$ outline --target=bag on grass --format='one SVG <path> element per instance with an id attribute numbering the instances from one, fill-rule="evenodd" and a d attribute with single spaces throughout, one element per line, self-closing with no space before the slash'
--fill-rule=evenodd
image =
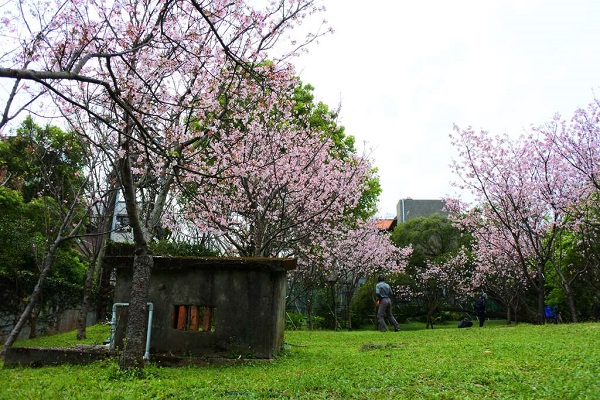
<path id="1" fill-rule="evenodd" d="M 459 328 L 464 328 L 473 326 L 473 322 L 466 318 L 459 322 L 458 327 Z"/>

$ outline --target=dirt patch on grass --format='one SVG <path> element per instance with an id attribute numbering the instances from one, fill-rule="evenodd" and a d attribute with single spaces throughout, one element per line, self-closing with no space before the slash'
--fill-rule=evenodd
<path id="1" fill-rule="evenodd" d="M 366 343 L 361 346 L 360 351 L 365 351 L 382 350 L 380 349 L 387 350 L 396 349 L 401 348 L 407 346 L 407 343 L 393 343 L 387 342 L 389 343 Z"/>

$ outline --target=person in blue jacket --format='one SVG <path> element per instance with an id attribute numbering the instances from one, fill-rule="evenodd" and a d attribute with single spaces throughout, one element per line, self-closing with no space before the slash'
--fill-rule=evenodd
<path id="1" fill-rule="evenodd" d="M 387 317 L 388 321 L 394 325 L 396 332 L 400 330 L 399 324 L 392 314 L 392 304 L 391 297 L 392 291 L 390 285 L 386 283 L 383 275 L 378 275 L 378 282 L 375 287 L 375 292 L 378 299 L 378 306 L 377 317 L 380 331 L 384 332 L 388 330 L 384 317 Z"/>

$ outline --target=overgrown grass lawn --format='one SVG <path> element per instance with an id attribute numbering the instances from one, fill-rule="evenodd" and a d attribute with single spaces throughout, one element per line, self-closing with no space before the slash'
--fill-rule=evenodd
<path id="1" fill-rule="evenodd" d="M 0 368 L 0 399 L 80 398 L 101 399 L 192 399 L 395 399 L 410 398 L 479 399 L 483 398 L 562 399 L 600 399 L 600 323 L 534 326 L 525 324 L 510 327 L 498 322 L 482 328 L 457 329 L 455 323 L 426 331 L 422 325 L 403 325 L 403 331 L 382 333 L 373 331 L 335 332 L 327 331 L 286 331 L 286 349 L 276 361 L 255 361 L 229 366 L 162 368 L 152 365 L 146 368 L 141 378 L 121 372 L 113 361 L 105 361 L 86 366 L 65 366 L 37 368 Z M 72 333 L 16 343 L 20 346 L 62 346 L 76 343 Z M 87 344 L 101 343 L 108 335 L 108 326 L 90 327 Z"/>

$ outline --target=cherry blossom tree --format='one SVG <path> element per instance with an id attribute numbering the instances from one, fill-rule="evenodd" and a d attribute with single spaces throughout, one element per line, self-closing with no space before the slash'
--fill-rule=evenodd
<path id="1" fill-rule="evenodd" d="M 472 290 L 472 263 L 469 257 L 469 236 L 465 234 L 455 226 L 445 217 L 437 214 L 426 217 L 420 217 L 411 219 L 397 226 L 392 235 L 392 239 L 397 246 L 411 246 L 412 250 L 408 263 L 400 277 L 403 284 L 396 286 L 395 290 L 398 297 L 406 301 L 415 301 L 423 305 L 427 328 L 433 328 L 435 314 L 443 310 L 454 309 L 461 309 L 461 304 Z"/>
<path id="2" fill-rule="evenodd" d="M 510 323 L 513 319 L 517 323 L 518 312 L 521 305 L 527 308 L 527 303 L 522 301 L 526 296 L 526 292 L 528 288 L 525 276 L 521 273 L 518 262 L 518 255 L 514 254 L 512 248 L 502 245 L 507 239 L 503 236 L 506 232 L 502 230 L 496 230 L 493 225 L 479 224 L 476 232 L 477 242 L 473 244 L 473 253 L 477 255 L 477 259 L 474 265 L 472 287 L 484 291 L 497 301 L 501 302 L 505 306 L 507 322 Z M 470 212 L 477 213 L 476 209 Z"/>
<path id="3" fill-rule="evenodd" d="M 569 121 L 563 120 L 559 114 L 555 115 L 552 121 L 534 129 L 538 133 L 543 136 L 548 145 L 553 147 L 562 160 L 562 173 L 569 178 L 571 183 L 570 192 L 566 194 L 571 203 L 576 203 L 581 200 L 585 201 L 589 196 L 589 194 L 600 190 L 600 101 L 596 100 L 584 108 L 577 109 Z"/>
<path id="4" fill-rule="evenodd" d="M 335 291 L 336 286 L 344 290 L 346 305 L 350 304 L 361 279 L 380 273 L 386 274 L 391 273 L 399 273 L 404 271 L 412 251 L 411 247 L 398 248 L 391 242 L 389 234 L 381 232 L 377 229 L 376 221 L 372 219 L 368 221 L 361 221 L 354 227 L 329 237 L 323 256 L 323 260 L 327 260 L 323 268 L 327 281 L 334 293 L 333 299 L 337 298 Z M 334 301 L 332 308 L 335 325 L 337 327 L 336 305 Z M 349 311 L 347 317 L 349 330 L 353 328 Z"/>
<path id="5" fill-rule="evenodd" d="M 561 205 L 566 216 L 565 221 L 567 232 L 561 233 L 561 242 L 552 264 L 568 303 L 572 320 L 576 322 L 578 313 L 575 303 L 573 286 L 587 271 L 598 270 L 597 263 L 589 263 L 593 258 L 589 239 L 594 238 L 600 224 L 597 204 L 600 191 L 599 171 L 600 151 L 600 106 L 597 99 L 585 108 L 576 109 L 570 120 L 563 120 L 557 113 L 552 121 L 534 129 L 545 141 L 545 145 L 554 149 L 561 161 L 560 173 L 565 181 L 562 201 Z M 580 252 L 589 254 L 584 262 L 563 264 L 564 251 L 570 247 L 575 247 Z"/>
<path id="6" fill-rule="evenodd" d="M 300 277 L 306 290 L 322 282 L 324 276 L 330 276 L 330 267 L 338 262 L 329 249 L 352 229 L 357 215 L 368 208 L 369 200 L 365 200 L 365 192 L 373 193 L 373 169 L 368 159 L 355 153 L 350 138 L 346 138 L 332 119 L 333 115 L 319 107 L 319 117 L 307 112 L 298 112 L 298 108 L 308 106 L 311 101 L 298 102 L 298 83 L 281 82 L 275 91 L 276 81 L 273 77 L 268 88 L 262 88 L 253 80 L 239 81 L 236 92 L 231 92 L 223 99 L 228 105 L 227 113 L 216 120 L 209 116 L 196 122 L 199 127 L 211 126 L 211 136 L 199 147 L 190 148 L 181 155 L 189 161 L 178 175 L 180 206 L 170 212 L 172 231 L 184 221 L 214 234 L 224 254 L 247 256 L 283 256 L 300 258 L 299 270 L 294 278 Z M 196 180 L 200 169 L 203 177 L 202 181 Z M 269 73 L 270 65 L 265 65 L 265 72 Z M 212 154 L 222 154 L 218 159 Z"/>
<path id="7" fill-rule="evenodd" d="M 11 41 L 5 46 L 11 46 L 0 58 L 0 77 L 11 79 L 14 84 L 5 105 L 0 127 L 4 126 L 22 110 L 31 109 L 51 115 L 57 114 L 50 105 L 56 104 L 65 116 L 84 111 L 85 121 L 73 128 L 86 133 L 88 127 L 101 125 L 113 138 L 113 146 L 108 146 L 123 194 L 136 248 L 133 269 L 133 286 L 129 303 L 129 320 L 121 367 L 142 367 L 148 282 L 153 263 L 147 244 L 154 233 L 140 223 L 136 179 L 149 167 L 162 184 L 155 212 L 158 220 L 177 172 L 185 168 L 185 160 L 181 159 L 184 149 L 197 146 L 213 132 L 209 125 L 197 130 L 190 130 L 190 121 L 204 120 L 206 115 L 221 115 L 228 105 L 221 102 L 225 93 L 236 88 L 241 73 L 267 85 L 272 76 L 264 76 L 258 66 L 262 65 L 267 57 L 274 61 L 273 75 L 282 70 L 287 77 L 289 68 L 284 61 L 320 35 L 312 34 L 296 43 L 286 33 L 320 8 L 311 0 L 282 0 L 265 3 L 260 10 L 245 1 L 173 0 L 138 1 L 120 0 L 107 3 L 93 0 L 59 1 L 44 4 L 25 0 L 3 6 L 2 34 Z M 288 45 L 279 45 L 282 39 L 288 39 Z"/>
<path id="8" fill-rule="evenodd" d="M 449 254 L 446 258 L 435 260 L 428 260 L 425 268 L 416 268 L 411 278 L 413 285 L 409 286 L 410 290 L 409 295 L 411 299 L 417 299 L 422 301 L 426 310 L 426 328 L 433 329 L 434 321 L 434 314 L 444 307 L 459 306 L 468 296 L 473 291 L 470 267 L 471 263 L 468 255 L 468 251 L 463 247 L 456 252 Z"/>
<path id="9" fill-rule="evenodd" d="M 178 176 L 182 184 L 181 196 L 185 198 L 180 212 L 197 225 L 220 236 L 226 253 L 244 256 L 284 256 L 293 254 L 296 244 L 343 221 L 344 213 L 356 207 L 370 175 L 371 166 L 367 159 L 351 153 L 344 157 L 332 155 L 337 148 L 331 139 L 322 132 L 298 123 L 290 123 L 293 106 L 292 96 L 294 87 L 283 88 L 275 93 L 269 88 L 263 92 L 253 81 L 246 81 L 246 87 L 238 86 L 242 94 L 236 99 L 229 98 L 229 111 L 226 117 L 214 122 L 214 136 L 203 151 L 207 154 L 206 158 L 183 155 L 190 161 Z M 200 170 L 204 177 L 200 185 L 196 178 Z M 200 150 L 189 148 L 194 154 Z M 217 159 L 211 154 L 220 154 Z"/>
<path id="10" fill-rule="evenodd" d="M 454 165 L 462 182 L 461 187 L 471 190 L 479 204 L 479 214 L 467 223 L 475 232 L 480 242 L 478 257 L 496 273 L 500 272 L 493 261 L 505 260 L 506 272 L 512 271 L 511 265 L 517 263 L 528 287 L 538 294 L 538 321 L 542 321 L 546 271 L 551 273 L 564 293 L 573 322 L 578 320 L 574 288 L 584 276 L 594 276 L 598 263 L 592 262 L 594 252 L 592 243 L 596 235 L 598 224 L 597 201 L 600 187 L 598 178 L 600 155 L 600 103 L 596 100 L 584 108 L 577 109 L 568 121 L 557 114 L 550 122 L 532 128 L 528 136 L 515 139 L 504 137 L 491 138 L 488 133 L 456 129 L 455 144 L 461 151 L 461 162 Z M 565 253 L 573 250 L 588 255 L 584 261 L 567 261 Z M 515 279 L 517 286 L 524 286 Z"/>
<path id="11" fill-rule="evenodd" d="M 545 288 L 545 270 L 553 255 L 555 240 L 565 221 L 564 212 L 571 186 L 568 177 L 562 173 L 560 158 L 555 149 L 533 135 L 511 139 L 506 135 L 492 137 L 487 131 L 463 130 L 456 127 L 452 143 L 459 151 L 460 161 L 454 164 L 455 172 L 462 181 L 459 185 L 462 189 L 470 190 L 479 206 L 473 218 L 462 218 L 462 224 L 473 232 L 476 241 L 487 241 L 485 246 L 478 247 L 479 251 L 492 252 L 478 254 L 479 263 L 512 254 L 529 286 L 537 295 L 537 321 L 541 324 L 544 320 Z M 489 240 L 488 232 L 492 232 L 501 240 Z"/>

